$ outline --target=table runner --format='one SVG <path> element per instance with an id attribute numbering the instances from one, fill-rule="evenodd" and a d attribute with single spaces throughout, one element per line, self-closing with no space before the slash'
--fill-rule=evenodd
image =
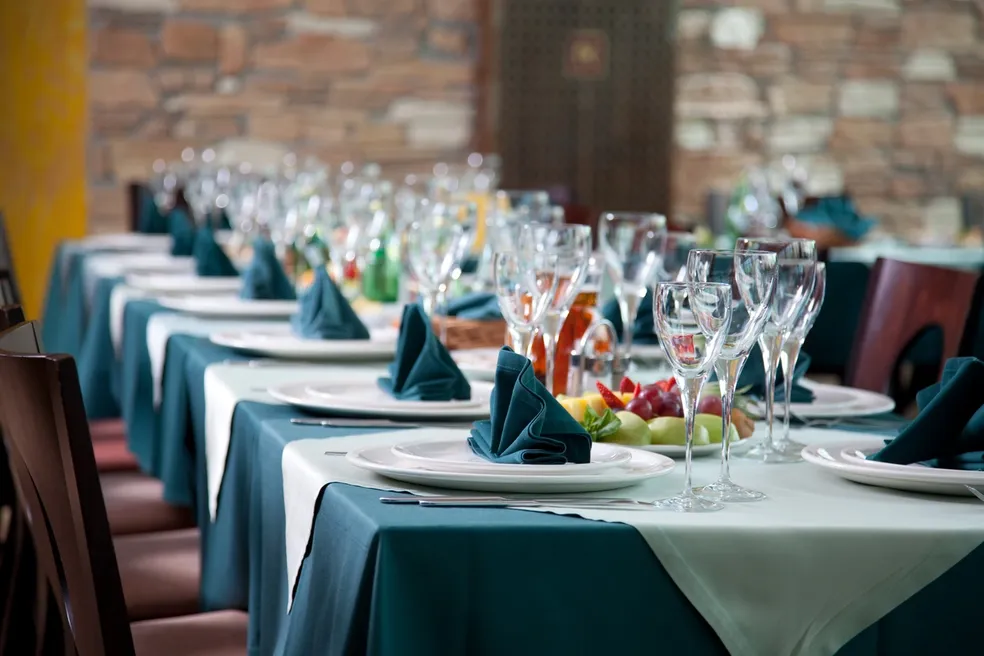
<path id="1" fill-rule="evenodd" d="M 668 573 L 733 654 L 833 654 L 857 634 L 949 569 L 984 542 L 980 504 L 971 499 L 926 499 L 848 483 L 807 465 L 779 467 L 739 461 L 733 470 L 736 480 L 754 480 L 756 487 L 770 494 L 771 500 L 758 504 L 733 504 L 721 513 L 691 515 L 659 512 L 566 510 L 551 511 L 598 520 L 630 524 L 639 531 Z M 360 446 L 409 440 L 460 437 L 460 432 L 428 430 L 326 440 L 302 440 L 287 445 L 283 454 L 285 507 L 287 512 L 288 584 L 293 590 L 294 576 L 309 543 L 315 504 L 326 484 L 337 482 L 394 490 L 422 490 L 351 467 L 343 458 L 323 455 L 326 448 L 346 451 Z M 671 475 L 614 494 L 652 500 L 676 492 L 680 475 Z M 795 437 L 808 442 L 860 439 L 857 434 L 803 429 Z M 696 463 L 697 480 L 714 480 L 717 464 L 711 458 Z M 728 550 L 741 555 L 740 564 L 725 556 Z"/>

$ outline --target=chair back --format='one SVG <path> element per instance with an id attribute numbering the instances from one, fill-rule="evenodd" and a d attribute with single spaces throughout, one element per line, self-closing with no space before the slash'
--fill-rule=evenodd
<path id="1" fill-rule="evenodd" d="M 129 218 L 128 223 L 128 227 L 131 232 L 139 232 L 140 209 L 141 205 L 141 198 L 143 191 L 143 186 L 139 183 L 130 183 L 127 188 L 127 201 Z"/>
<path id="2" fill-rule="evenodd" d="M 878 258 L 873 268 L 867 289 L 860 326 L 856 334 L 845 381 L 846 385 L 883 393 L 887 392 L 899 358 L 914 340 L 930 328 L 940 328 L 943 336 L 943 354 L 940 371 L 945 360 L 957 356 L 978 278 L 978 273 Z"/>
<path id="3" fill-rule="evenodd" d="M 121 655 L 132 656 L 134 651 L 116 558 L 95 461 L 74 360 L 70 356 L 41 354 L 38 327 L 33 321 L 0 332 L 0 381 L 4 382 L 0 400 L 0 416 L 14 480 L 33 535 L 40 570 L 46 575 L 66 643 L 66 652 L 84 656 Z"/>
<path id="4" fill-rule="evenodd" d="M 9 305 L 17 305 L 21 303 L 20 294 L 14 273 L 12 252 L 3 214 L 0 211 L 0 306 Z"/>

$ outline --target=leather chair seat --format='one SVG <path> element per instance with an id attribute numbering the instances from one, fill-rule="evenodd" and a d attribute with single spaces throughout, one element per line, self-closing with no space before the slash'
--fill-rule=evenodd
<path id="1" fill-rule="evenodd" d="M 123 419 L 106 419 L 89 422 L 89 429 L 92 440 L 95 442 L 105 439 L 116 440 L 126 438 L 126 427 Z"/>
<path id="2" fill-rule="evenodd" d="M 131 622 L 196 614 L 199 610 L 200 562 L 200 537 L 196 528 L 169 532 L 125 536 L 114 538 L 114 542 L 128 614 Z M 173 651 L 178 655 L 185 652 Z"/>
<path id="3" fill-rule="evenodd" d="M 130 452 L 125 439 L 104 439 L 92 442 L 97 468 L 100 473 L 111 472 L 122 472 L 137 471 L 139 467 L 135 456 Z"/>
<path id="4" fill-rule="evenodd" d="M 163 484 L 159 481 L 138 472 L 115 472 L 101 475 L 100 480 L 112 535 L 116 536 L 190 528 L 195 525 L 193 515 L 190 509 L 171 505 L 163 500 Z"/>
<path id="5" fill-rule="evenodd" d="M 219 611 L 185 617 L 135 622 L 131 627 L 136 656 L 173 656 L 179 654 L 183 656 L 239 656 L 247 653 L 248 614 L 237 611 Z"/>

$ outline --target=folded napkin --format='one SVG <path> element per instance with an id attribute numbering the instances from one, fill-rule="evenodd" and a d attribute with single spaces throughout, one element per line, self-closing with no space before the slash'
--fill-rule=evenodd
<path id="1" fill-rule="evenodd" d="M 646 295 L 640 304 L 635 322 L 633 333 L 633 342 L 640 344 L 658 344 L 658 339 L 655 333 L 653 310 L 653 299 L 651 290 Z M 623 335 L 623 326 L 620 309 L 617 300 L 610 300 L 603 308 L 602 312 L 604 318 L 613 324 L 620 341 Z"/>
<path id="2" fill-rule="evenodd" d="M 161 213 L 150 190 L 145 187 L 141 186 L 138 192 L 138 209 L 137 226 L 138 232 L 146 234 L 167 234 L 169 231 L 169 223 L 168 218 Z"/>
<path id="3" fill-rule="evenodd" d="M 950 359 L 946 364 L 940 382 L 919 393 L 917 400 L 920 410 L 919 415 L 879 452 L 870 456 L 870 460 L 898 464 L 921 464 L 933 467 L 984 471 L 984 362 L 970 357 Z"/>
<path id="4" fill-rule="evenodd" d="M 322 266 L 318 267 L 314 282 L 299 300 L 299 310 L 292 318 L 292 328 L 298 336 L 309 339 L 352 340 L 369 340 L 370 333 Z"/>
<path id="5" fill-rule="evenodd" d="M 389 367 L 389 377 L 379 379 L 379 386 L 395 398 L 402 400 L 433 401 L 468 400 L 472 397 L 470 385 L 448 352 L 434 333 L 428 318 L 419 305 L 411 304 L 404 309 L 394 362 Z"/>
<path id="6" fill-rule="evenodd" d="M 507 347 L 503 347 L 499 353 L 491 404 L 491 419 L 475 422 L 468 443 L 475 454 L 494 462 L 510 464 L 532 464 L 543 465 L 590 462 L 592 440 L 587 432 L 553 397 L 535 376 L 532 364 L 527 358 L 517 354 Z"/>
<path id="7" fill-rule="evenodd" d="M 172 246 L 171 253 L 173 256 L 182 257 L 192 256 L 194 252 L 196 231 L 194 223 L 189 215 L 183 209 L 177 208 L 171 211 L 168 217 L 168 230 L 172 238 Z"/>
<path id="8" fill-rule="evenodd" d="M 193 255 L 196 263 L 196 272 L 198 276 L 207 277 L 234 277 L 240 274 L 229 258 L 215 239 L 214 233 L 211 228 L 206 226 L 198 231 L 194 239 Z"/>
<path id="9" fill-rule="evenodd" d="M 858 213 L 848 195 L 835 196 L 819 198 L 816 203 L 804 207 L 796 216 L 797 220 L 818 225 L 827 225 L 835 228 L 840 232 L 854 241 L 858 241 L 877 223 L 875 220 L 863 217 Z"/>
<path id="10" fill-rule="evenodd" d="M 244 299 L 263 300 L 296 300 L 295 288 L 286 275 L 276 256 L 275 247 L 269 239 L 259 239 L 253 245 L 254 256 L 251 263 L 244 273 L 240 297 Z"/>
<path id="11" fill-rule="evenodd" d="M 212 215 L 212 221 L 216 230 L 222 230 L 227 231 L 232 230 L 231 222 L 227 212 L 225 209 L 219 209 Z"/>
<path id="12" fill-rule="evenodd" d="M 765 369 L 759 347 L 755 345 L 749 356 L 739 378 L 737 389 L 749 388 L 746 394 L 764 399 L 765 395 Z M 810 358 L 808 354 L 800 353 L 793 375 L 792 403 L 811 403 L 815 397 L 814 392 L 798 383 L 804 377 L 810 365 Z M 780 366 L 777 370 L 775 401 L 785 401 L 784 377 Z"/>
<path id="13" fill-rule="evenodd" d="M 496 295 L 491 293 L 482 293 L 476 292 L 455 299 L 449 302 L 446 311 L 447 316 L 470 320 L 484 321 L 489 320 L 498 320 L 503 318 Z"/>

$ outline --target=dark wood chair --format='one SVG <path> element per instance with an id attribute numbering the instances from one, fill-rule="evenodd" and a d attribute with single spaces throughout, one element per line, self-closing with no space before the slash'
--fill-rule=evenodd
<path id="1" fill-rule="evenodd" d="M 142 184 L 134 182 L 129 184 L 127 188 L 128 226 L 131 232 L 139 232 L 139 219 L 141 203 L 141 198 L 144 188 Z"/>
<path id="2" fill-rule="evenodd" d="M 13 264 L 12 250 L 6 228 L 4 215 L 0 211 L 0 306 L 9 305 L 21 305 L 20 292 L 16 280 Z"/>
<path id="3" fill-rule="evenodd" d="M 943 339 L 941 370 L 944 362 L 958 353 L 978 278 L 976 273 L 879 258 L 872 269 L 864 304 L 864 310 L 855 339 L 845 381 L 846 385 L 883 393 L 887 393 L 901 354 L 920 336 L 933 329 L 940 329 Z"/>
<path id="4" fill-rule="evenodd" d="M 86 421 L 77 370 L 70 356 L 42 354 L 36 324 L 28 323 L 0 332 L 0 375 L 5 391 L 0 397 L 0 416 L 18 495 L 28 517 L 40 568 L 49 587 L 54 606 L 39 616 L 54 617 L 57 625 L 44 636 L 58 635 L 64 642 L 63 649 L 46 644 L 44 652 L 97 656 L 145 654 L 220 655 L 246 653 L 247 618 L 243 613 L 228 611 L 129 623 L 133 613 L 127 582 L 127 558 L 156 553 L 161 562 L 140 562 L 144 576 L 153 574 L 157 580 L 140 582 L 142 586 L 168 586 L 171 566 L 165 552 L 174 547 L 171 531 L 154 545 L 149 540 L 136 549 L 125 549 L 111 535 Z"/>

